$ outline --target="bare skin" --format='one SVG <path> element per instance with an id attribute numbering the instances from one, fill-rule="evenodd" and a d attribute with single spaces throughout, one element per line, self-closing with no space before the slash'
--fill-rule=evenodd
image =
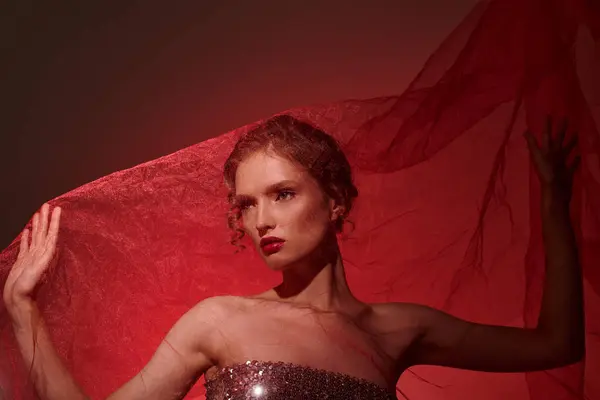
<path id="1" fill-rule="evenodd" d="M 254 154 L 239 166 L 236 178 L 236 193 L 243 210 L 243 226 L 268 266 L 282 274 L 282 282 L 278 287 L 252 297 L 216 297 L 201 302 L 182 317 L 167 335 L 148 364 L 109 399 L 181 399 L 202 373 L 210 378 L 215 368 L 255 359 L 290 362 L 343 373 L 366 379 L 393 390 L 402 372 L 414 364 L 429 364 L 484 371 L 525 371 L 549 369 L 579 361 L 584 353 L 583 308 L 581 274 L 574 235 L 568 214 L 572 179 L 578 161 L 568 162 L 567 157 L 576 145 L 574 141 L 563 146 L 564 128 L 554 136 L 549 128 L 540 147 L 529 133 L 526 137 L 543 190 L 541 210 L 547 263 L 545 290 L 538 326 L 532 329 L 482 325 L 461 320 L 440 311 L 419 305 L 402 303 L 366 304 L 354 297 L 347 284 L 333 226 L 344 207 L 324 195 L 316 181 L 303 169 L 269 151 Z M 33 379 L 41 399 L 83 399 L 87 398 L 56 354 L 32 295 L 55 253 L 61 209 L 44 206 L 33 218 L 31 238 L 27 229 L 23 234 L 19 256 L 10 273 L 4 289 L 3 298 L 12 319 L 17 340 L 25 362 L 32 367 Z M 260 248 L 260 239 L 267 236 L 276 236 L 286 241 L 280 251 L 269 255 Z"/>

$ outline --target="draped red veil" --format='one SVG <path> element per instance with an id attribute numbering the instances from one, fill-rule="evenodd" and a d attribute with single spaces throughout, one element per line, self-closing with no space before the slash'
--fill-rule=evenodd
<path id="1" fill-rule="evenodd" d="M 544 270 L 539 211 L 539 187 L 531 167 L 522 132 L 529 126 L 539 137 L 547 115 L 569 118 L 571 134 L 578 133 L 582 162 L 574 187 L 573 210 L 585 276 L 587 351 L 584 363 L 556 370 L 523 374 L 491 374 L 432 367 L 415 367 L 404 374 L 398 385 L 411 400 L 456 399 L 510 399 L 519 400 L 600 399 L 600 344 L 600 145 L 597 127 L 600 101 L 598 46 L 600 42 L 600 4 L 587 0 L 495 0 L 479 4 L 431 57 L 406 91 L 402 95 L 295 109 L 287 112 L 316 125 L 340 140 L 353 166 L 360 194 L 351 218 L 356 227 L 344 236 L 341 245 L 351 287 L 364 301 L 409 301 L 427 304 L 477 322 L 521 326 L 535 325 L 540 302 Z M 226 191 L 222 179 L 222 166 L 235 141 L 248 127 L 244 127 L 161 158 L 89 183 L 49 202 L 64 207 L 59 259 L 40 289 L 38 299 L 56 346 L 78 381 L 93 398 L 103 397 L 124 383 L 145 364 L 169 328 L 185 310 L 206 297 L 222 294 L 247 294 L 268 288 L 279 278 L 266 269 L 250 247 L 237 255 L 228 240 Z M 16 349 L 5 308 L 0 308 L 0 398 L 22 399 L 32 397 L 26 369 Z M 16 258 L 18 238 L 0 254 L 0 284 Z M 201 381 L 188 398 L 203 398 Z"/>

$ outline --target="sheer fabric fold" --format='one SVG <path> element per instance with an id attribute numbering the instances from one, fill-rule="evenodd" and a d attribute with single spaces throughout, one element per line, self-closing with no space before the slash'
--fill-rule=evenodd
<path id="1" fill-rule="evenodd" d="M 539 210 L 539 185 L 531 167 L 522 133 L 528 126 L 539 138 L 548 115 L 569 120 L 569 135 L 578 134 L 582 163 L 575 183 L 572 210 L 579 240 L 585 283 L 587 346 L 586 361 L 564 369 L 523 374 L 490 374 L 431 367 L 416 367 L 405 373 L 398 384 L 404 395 L 413 400 L 455 399 L 500 399 L 527 400 L 600 399 L 600 343 L 600 146 L 597 126 L 600 119 L 599 51 L 600 31 L 600 5 L 596 2 L 580 0 L 495 0 L 480 3 L 434 53 L 406 91 L 395 96 L 311 106 L 285 111 L 328 131 L 340 141 L 353 167 L 360 194 L 350 218 L 355 225 L 340 237 L 350 286 L 365 301 L 406 301 L 424 303 L 476 322 L 520 326 L 535 326 L 542 292 L 544 261 Z M 158 159 L 99 179 L 49 201 L 64 208 L 58 261 L 44 281 L 37 298 L 57 348 L 78 381 L 92 398 L 103 398 L 141 370 L 173 323 L 188 309 L 206 297 L 223 294 L 249 294 L 276 284 L 279 277 L 268 271 L 250 247 L 236 255 L 226 223 L 227 199 L 221 168 L 236 139 L 252 126 L 246 126 Z M 33 399 L 28 372 L 17 351 L 6 310 L 0 306 L 0 399 Z M 20 238 L 0 253 L 0 284 L 4 284 L 10 266 L 14 263 Z M 193 389 L 187 398 L 203 398 L 202 380 Z"/>

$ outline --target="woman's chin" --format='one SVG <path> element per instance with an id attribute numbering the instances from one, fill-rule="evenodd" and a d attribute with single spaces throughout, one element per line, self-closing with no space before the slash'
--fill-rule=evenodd
<path id="1" fill-rule="evenodd" d="M 274 255 L 266 256 L 263 255 L 263 258 L 268 268 L 274 271 L 281 271 L 285 270 L 287 265 L 289 265 L 289 263 L 284 260 L 275 258 Z"/>
<path id="2" fill-rule="evenodd" d="M 268 268 L 274 271 L 282 271 L 286 269 L 293 262 L 289 258 L 284 255 L 286 254 L 281 254 L 281 252 L 272 254 L 265 254 L 261 252 L 261 255 Z"/>

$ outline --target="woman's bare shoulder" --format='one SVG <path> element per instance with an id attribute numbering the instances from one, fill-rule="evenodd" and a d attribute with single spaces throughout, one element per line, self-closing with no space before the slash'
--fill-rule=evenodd
<path id="1" fill-rule="evenodd" d="M 409 318 L 413 317 L 418 314 L 424 312 L 424 310 L 430 308 L 420 304 L 405 302 L 385 302 L 383 303 L 370 303 L 369 305 L 374 312 L 384 317 L 390 317 L 395 318 L 400 316 L 404 317 Z"/>
<path id="2" fill-rule="evenodd" d="M 238 324 L 236 316 L 242 316 L 246 307 L 242 298 L 234 296 L 217 296 L 207 298 L 199 302 L 184 314 L 177 322 L 171 332 L 177 332 L 183 342 L 189 343 L 190 347 L 199 350 L 214 360 L 220 359 L 223 346 L 223 341 L 227 338 L 232 326 Z"/>
<path id="3" fill-rule="evenodd" d="M 377 326 L 389 331 L 399 330 L 403 331 L 410 330 L 418 330 L 421 323 L 422 315 L 429 308 L 418 304 L 399 302 L 389 302 L 387 303 L 379 303 L 369 304 L 372 316 Z"/>
<path id="4" fill-rule="evenodd" d="M 207 298 L 197 303 L 197 304 L 188 312 L 197 317 L 204 318 L 211 317 L 218 320 L 231 317 L 237 313 L 245 311 L 248 306 L 248 302 L 246 298 L 240 296 L 226 295 L 221 296 L 216 296 Z"/>
<path id="5" fill-rule="evenodd" d="M 406 368 L 411 363 L 408 351 L 415 342 L 421 336 L 421 322 L 422 306 L 411 303 L 406 303 L 394 302 L 392 303 L 382 303 L 370 304 L 370 322 L 371 332 L 375 334 L 379 344 L 384 351 L 393 360 L 396 365 Z"/>

